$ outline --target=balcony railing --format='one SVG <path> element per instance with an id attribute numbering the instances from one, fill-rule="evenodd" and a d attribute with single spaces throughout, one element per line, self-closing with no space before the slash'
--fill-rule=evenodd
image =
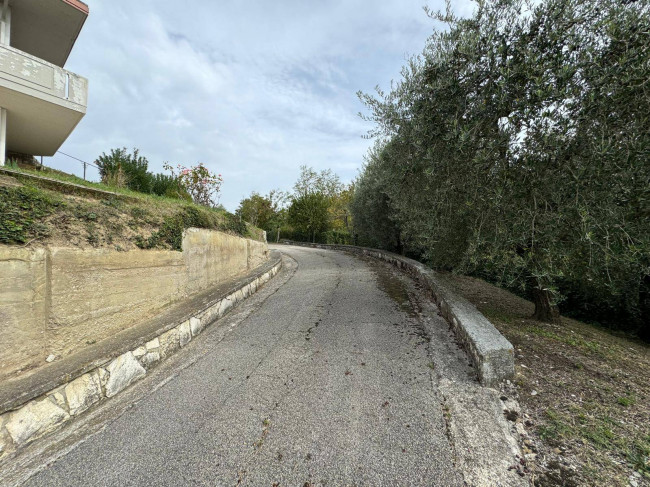
<path id="1" fill-rule="evenodd" d="M 87 104 L 88 83 L 85 78 L 12 47 L 5 45 L 0 45 L 0 85 L 13 90 L 58 104 L 77 111 L 85 112 Z"/>

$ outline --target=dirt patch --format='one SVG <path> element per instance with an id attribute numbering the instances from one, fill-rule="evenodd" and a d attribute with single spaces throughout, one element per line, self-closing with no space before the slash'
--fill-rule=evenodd
<path id="1" fill-rule="evenodd" d="M 529 318 L 533 312 L 532 303 L 478 279 L 461 276 L 447 276 L 450 284 L 489 318 L 515 347 L 516 361 L 516 376 L 514 383 L 522 410 L 521 427 L 523 444 L 534 486 L 650 486 L 650 346 L 628 337 L 613 335 L 606 330 L 571 319 L 562 317 L 560 325 L 547 324 Z"/>
<path id="2" fill-rule="evenodd" d="M 19 187 L 23 185 L 16 179 L 10 176 L 0 174 L 0 186 L 5 187 Z"/>

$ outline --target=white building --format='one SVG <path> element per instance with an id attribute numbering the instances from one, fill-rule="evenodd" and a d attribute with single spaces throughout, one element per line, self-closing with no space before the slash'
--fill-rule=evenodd
<path id="1" fill-rule="evenodd" d="M 0 0 L 0 165 L 4 165 L 7 151 L 31 155 L 51 156 L 58 150 L 85 114 L 87 102 L 87 80 L 63 68 L 89 12 L 88 6 L 78 0 Z"/>

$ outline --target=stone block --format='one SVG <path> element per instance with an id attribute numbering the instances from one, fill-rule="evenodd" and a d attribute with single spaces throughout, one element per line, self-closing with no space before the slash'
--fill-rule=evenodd
<path id="1" fill-rule="evenodd" d="M 189 321 L 192 336 L 196 336 L 197 335 L 201 332 L 203 328 L 202 324 L 202 320 L 199 319 L 195 317 L 191 317 Z"/>
<path id="2" fill-rule="evenodd" d="M 140 359 L 140 363 L 147 369 L 149 369 L 154 363 L 159 361 L 160 359 L 160 355 L 158 351 L 150 351 L 144 356 Z"/>
<path id="3" fill-rule="evenodd" d="M 100 382 L 102 387 L 105 387 L 108 380 L 109 376 L 108 372 L 103 368 L 98 368 L 97 371 Z"/>
<path id="4" fill-rule="evenodd" d="M 217 302 L 210 307 L 200 318 L 201 322 L 201 328 L 204 329 L 210 324 L 217 320 L 219 317 L 220 302 Z"/>
<path id="5" fill-rule="evenodd" d="M 219 318 L 224 315 L 223 314 L 222 306 L 223 300 L 222 300 L 218 302 L 213 306 L 217 309 L 216 318 Z"/>
<path id="6" fill-rule="evenodd" d="M 106 369 L 109 374 L 108 380 L 106 384 L 106 397 L 112 397 L 127 387 L 132 383 L 146 374 L 146 371 L 130 351 L 120 356 L 110 363 Z"/>
<path id="7" fill-rule="evenodd" d="M 52 392 L 48 393 L 48 397 L 55 402 L 55 404 L 62 408 L 62 409 L 67 410 L 67 403 L 64 391 L 66 385 L 62 385 L 54 390 Z"/>
<path id="8" fill-rule="evenodd" d="M 159 338 L 157 337 L 153 339 L 145 344 L 145 347 L 147 351 L 148 351 L 159 348 L 160 344 Z"/>
<path id="9" fill-rule="evenodd" d="M 99 377 L 96 372 L 91 372 L 83 375 L 68 384 L 65 388 L 65 393 L 68 403 L 70 415 L 76 415 L 86 410 L 102 398 L 102 391 Z"/>
<path id="10" fill-rule="evenodd" d="M 15 444 L 19 446 L 24 444 L 53 430 L 59 425 L 70 418 L 69 414 L 49 399 L 47 398 L 37 401 L 33 401 L 27 404 L 15 412 L 10 413 L 6 428 Z"/>
<path id="11" fill-rule="evenodd" d="M 233 304 L 231 300 L 227 297 L 222 300 L 220 304 L 219 311 L 219 316 L 223 316 L 232 306 Z"/>
<path id="12" fill-rule="evenodd" d="M 188 344 L 191 340 L 192 336 L 190 325 L 190 321 L 188 320 L 177 327 L 179 331 L 179 341 L 181 348 Z"/>
<path id="13" fill-rule="evenodd" d="M 4 423 L 8 420 L 9 413 L 0 416 L 0 458 L 10 450 L 11 446 L 11 441 L 8 433 L 4 427 Z"/>
<path id="14" fill-rule="evenodd" d="M 172 354 L 180 348 L 179 333 L 177 328 L 173 328 L 167 332 L 163 333 L 159 338 L 160 346 L 160 354 L 162 358 L 166 358 Z"/>
<path id="15" fill-rule="evenodd" d="M 147 350 L 145 346 L 141 346 L 133 350 L 133 353 L 134 357 L 139 358 L 140 358 L 146 354 L 147 352 Z"/>

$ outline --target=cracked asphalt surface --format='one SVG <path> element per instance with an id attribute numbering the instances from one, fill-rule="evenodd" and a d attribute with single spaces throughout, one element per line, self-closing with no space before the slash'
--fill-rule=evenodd
<path id="1" fill-rule="evenodd" d="M 76 432 L 65 431 L 32 459 L 33 476 L 21 485 L 38 486 L 192 485 L 257 486 L 463 485 L 463 475 L 456 469 L 443 404 L 431 349 L 458 350 L 442 319 L 436 317 L 432 324 L 441 328 L 433 343 L 414 297 L 405 277 L 395 277 L 384 265 L 337 252 L 297 247 L 280 247 L 285 255 L 283 271 L 259 292 L 123 394 L 101 405 Z M 456 356 L 455 372 L 471 379 L 472 371 L 461 354 Z"/>

